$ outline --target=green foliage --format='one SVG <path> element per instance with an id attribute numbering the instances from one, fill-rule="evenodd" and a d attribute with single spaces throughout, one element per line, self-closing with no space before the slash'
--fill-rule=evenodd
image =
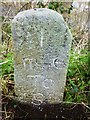
<path id="1" fill-rule="evenodd" d="M 59 8 L 59 3 L 57 2 L 50 2 L 48 6 L 49 9 L 53 9 L 57 10 L 58 6 Z"/>
<path id="2" fill-rule="evenodd" d="M 5 54 L 3 58 L 4 59 L 0 61 L 1 64 L 2 62 L 2 71 L 0 75 L 4 76 L 8 74 L 10 74 L 14 72 L 13 63 L 13 53 L 7 53 L 9 54 Z"/>
<path id="3" fill-rule="evenodd" d="M 79 54 L 77 53 L 73 53 L 73 51 L 71 51 L 70 62 L 69 60 L 68 74 L 68 78 L 71 78 L 76 77 L 74 78 L 78 77 L 77 78 L 85 81 L 88 81 L 88 55 L 87 51 L 83 51 Z M 87 80 L 86 79 L 87 77 Z"/>
<path id="4" fill-rule="evenodd" d="M 89 102 L 88 99 L 87 93 L 89 92 L 90 81 L 89 77 L 88 64 L 88 52 L 89 51 L 85 50 L 78 54 L 77 52 L 75 53 L 73 49 L 71 52 L 71 54 L 68 68 L 67 77 L 67 81 L 65 91 L 65 101 L 74 102 Z"/>
<path id="5" fill-rule="evenodd" d="M 62 15 L 64 13 L 70 14 L 71 10 L 72 10 L 72 6 L 71 5 L 68 7 L 67 7 L 62 3 L 64 2 L 51 2 L 48 4 L 48 8 L 51 9 L 58 11 L 60 11 Z"/>

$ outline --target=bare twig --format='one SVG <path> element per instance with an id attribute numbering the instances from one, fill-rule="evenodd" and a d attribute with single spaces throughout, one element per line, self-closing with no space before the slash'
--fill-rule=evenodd
<path id="1" fill-rule="evenodd" d="M 11 7 L 10 7 L 6 15 L 6 17 L 3 22 L 4 23 L 8 17 L 9 12 L 11 11 Z"/>
<path id="2" fill-rule="evenodd" d="M 1 63 L 0 64 L 1 65 L 5 64 L 9 61 L 6 61 Z"/>
<path id="3" fill-rule="evenodd" d="M 13 112 L 1 111 L 0 112 L 1 113 L 6 113 L 4 112 L 8 113 L 12 113 Z"/>
<path id="4" fill-rule="evenodd" d="M 17 13 L 21 11 L 23 8 L 29 4 L 31 3 L 29 2 L 27 3 L 26 3 L 19 9 Z"/>
<path id="5" fill-rule="evenodd" d="M 82 102 L 83 105 L 89 110 L 90 110 L 90 107 L 86 105 L 86 104 Z"/>
<path id="6" fill-rule="evenodd" d="M 4 107 L 5 112 L 4 110 L 5 116 L 6 119 L 8 117 L 6 108 L 6 104 Z"/>
<path id="7" fill-rule="evenodd" d="M 4 31 L 1 31 L 10 38 L 11 36 Z"/>

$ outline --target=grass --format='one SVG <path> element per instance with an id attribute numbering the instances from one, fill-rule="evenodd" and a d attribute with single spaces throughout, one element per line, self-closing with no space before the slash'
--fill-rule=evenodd
<path id="1" fill-rule="evenodd" d="M 88 98 L 88 95 L 90 88 L 89 89 L 90 83 L 89 75 L 88 66 L 88 52 L 87 50 L 83 50 L 82 52 L 81 50 L 81 53 L 76 52 L 72 51 L 71 52 L 70 60 L 69 63 L 67 75 L 67 79 L 65 91 L 65 101 L 76 102 L 83 102 L 88 103 L 90 102 Z"/>

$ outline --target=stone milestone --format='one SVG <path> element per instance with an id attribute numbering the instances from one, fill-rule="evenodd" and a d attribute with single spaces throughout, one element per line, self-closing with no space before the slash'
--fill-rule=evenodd
<path id="1" fill-rule="evenodd" d="M 72 38 L 72 36 L 66 23 L 61 15 L 55 11 L 45 8 L 38 8 L 34 9 L 26 10 L 25 11 L 18 13 L 15 17 L 12 22 L 12 30 L 14 41 L 14 53 L 15 63 L 14 67 L 15 81 L 15 90 L 17 97 L 18 100 L 22 102 L 34 103 L 35 104 L 40 104 L 44 102 L 53 103 L 58 103 L 62 101 L 63 99 L 63 94 L 66 80 L 66 76 L 69 57 L 69 52 L 71 44 Z"/>

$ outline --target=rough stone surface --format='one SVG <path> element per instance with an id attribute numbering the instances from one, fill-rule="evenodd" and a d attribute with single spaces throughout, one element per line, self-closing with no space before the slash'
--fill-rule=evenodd
<path id="1" fill-rule="evenodd" d="M 69 51 L 71 43 L 72 37 L 67 25 L 64 21 L 63 17 L 58 13 L 52 10 L 51 10 L 44 8 L 38 8 L 34 9 L 28 10 L 18 13 L 12 22 L 12 31 L 14 39 L 15 60 L 15 90 L 19 100 L 23 102 L 30 102 L 36 104 L 41 104 L 42 102 L 57 103 L 61 102 L 63 99 L 63 95 L 66 78 L 67 67 L 69 58 Z"/>

